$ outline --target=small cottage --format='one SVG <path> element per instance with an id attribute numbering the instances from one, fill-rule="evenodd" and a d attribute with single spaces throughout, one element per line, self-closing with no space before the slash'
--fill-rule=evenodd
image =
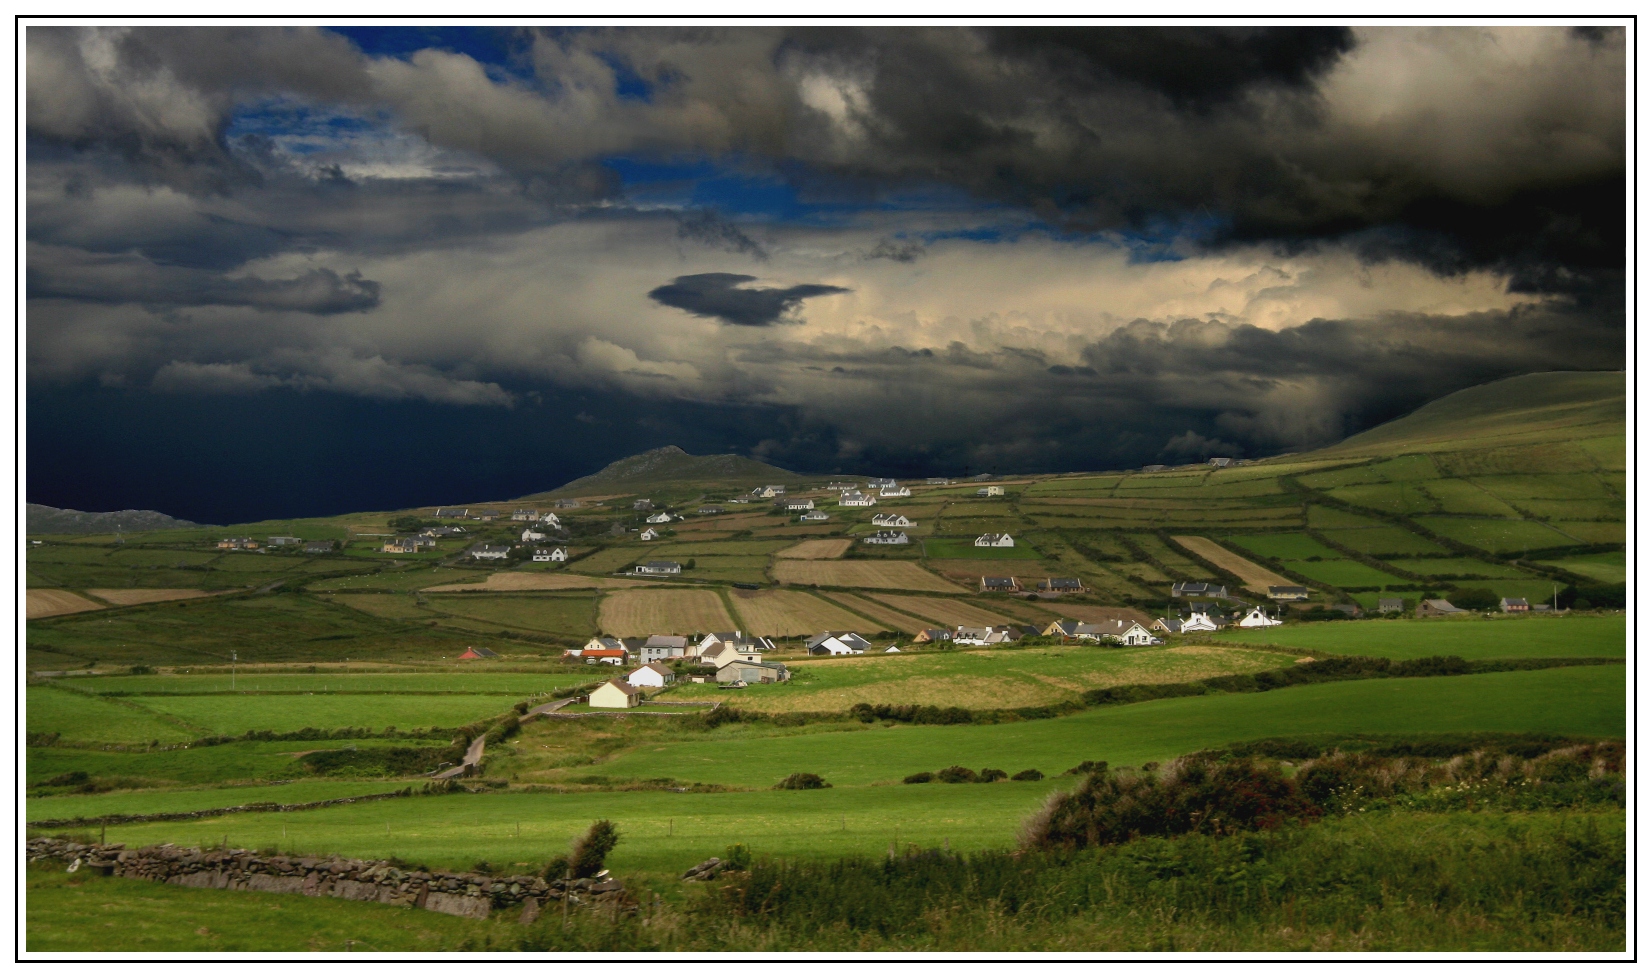
<path id="1" fill-rule="evenodd" d="M 638 688 L 625 681 L 619 680 L 610 680 L 589 695 L 588 702 L 591 707 L 607 709 L 626 709 L 638 706 L 641 701 L 641 693 Z"/>
<path id="2" fill-rule="evenodd" d="M 498 654 L 488 648 L 482 647 L 468 647 L 466 651 L 458 657 L 461 660 L 494 659 L 499 658 Z"/>
<path id="3" fill-rule="evenodd" d="M 635 687 L 648 687 L 661 688 L 675 683 L 675 673 L 669 667 L 656 663 L 651 663 L 640 667 L 629 674 L 626 680 L 629 684 Z"/>
<path id="4" fill-rule="evenodd" d="M 1013 537 L 1007 533 L 986 533 L 977 537 L 974 543 L 975 547 L 1014 547 Z"/>

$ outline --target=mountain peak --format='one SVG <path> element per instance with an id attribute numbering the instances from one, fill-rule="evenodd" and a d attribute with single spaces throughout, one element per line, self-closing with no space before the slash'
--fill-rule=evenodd
<path id="1" fill-rule="evenodd" d="M 613 462 L 594 474 L 577 479 L 553 491 L 557 494 L 616 492 L 643 489 L 664 482 L 707 482 L 734 485 L 781 481 L 789 477 L 795 479 L 796 473 L 736 454 L 695 456 L 674 445 L 667 445 Z"/>

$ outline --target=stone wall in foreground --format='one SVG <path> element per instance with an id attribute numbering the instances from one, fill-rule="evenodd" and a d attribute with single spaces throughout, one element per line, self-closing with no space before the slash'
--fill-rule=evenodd
<path id="1" fill-rule="evenodd" d="M 51 838 L 28 839 L 27 861 L 62 860 L 71 872 L 90 872 L 195 887 L 300 894 L 409 906 L 480 920 L 497 911 L 518 909 L 522 923 L 532 922 L 546 903 L 599 904 L 632 906 L 623 884 L 611 878 L 548 881 L 534 876 L 497 877 L 475 873 L 444 873 L 399 868 L 388 862 L 285 855 L 263 855 L 247 849 L 204 850 L 164 844 L 129 850 L 122 844 L 86 844 Z"/>

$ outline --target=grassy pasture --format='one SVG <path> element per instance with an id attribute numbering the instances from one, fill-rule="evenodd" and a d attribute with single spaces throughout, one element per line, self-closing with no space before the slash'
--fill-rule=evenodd
<path id="1" fill-rule="evenodd" d="M 1128 539 L 1140 549 L 1146 552 L 1153 560 L 1162 565 L 1175 576 L 1185 580 L 1199 580 L 1208 576 L 1209 571 L 1173 550 L 1152 534 L 1128 534 Z"/>
<path id="2" fill-rule="evenodd" d="M 893 590 L 945 592 L 960 592 L 962 588 L 927 571 L 914 562 L 894 560 L 854 560 L 832 561 L 806 560 L 780 560 L 775 562 L 772 573 L 776 580 L 784 584 Z"/>
<path id="3" fill-rule="evenodd" d="M 1621 522 L 1557 522 L 1553 525 L 1567 535 L 1589 544 L 1624 544 L 1626 540 L 1626 524 Z"/>
<path id="4" fill-rule="evenodd" d="M 1436 533 L 1481 549 L 1496 553 L 1515 553 L 1525 550 L 1572 546 L 1578 546 L 1578 541 L 1540 523 L 1522 520 L 1498 520 L 1443 517 L 1422 517 L 1418 521 Z"/>
<path id="5" fill-rule="evenodd" d="M 786 546 L 783 542 L 755 540 L 723 540 L 685 543 L 669 543 L 655 548 L 649 553 L 652 558 L 673 558 L 712 556 L 762 556 L 770 554 Z"/>
<path id="6" fill-rule="evenodd" d="M 203 788 L 122 790 L 93 794 L 74 794 L 27 798 L 26 815 L 28 821 L 73 818 L 89 818 L 121 814 L 128 815 L 196 811 L 257 803 L 298 804 L 329 799 L 391 792 L 413 782 L 313 779 L 284 784 Z"/>
<path id="7" fill-rule="evenodd" d="M 1338 655 L 1357 655 L 1407 659 L 1449 654 L 1469 659 L 1569 656 L 1623 656 L 1626 652 L 1626 619 L 1621 615 L 1569 615 L 1491 618 L 1407 619 L 1292 624 L 1268 629 L 1259 637 L 1237 630 L 1220 631 L 1205 641 L 1220 643 L 1270 644 L 1291 648 L 1305 648 Z"/>
<path id="8" fill-rule="evenodd" d="M 717 591 L 704 589 L 658 588 L 619 591 L 605 597 L 599 608 L 599 627 L 603 634 L 622 636 L 647 636 L 651 634 L 681 634 L 736 630 Z"/>
<path id="9" fill-rule="evenodd" d="M 1421 489 L 1439 502 L 1438 509 L 1443 512 L 1507 517 L 1515 517 L 1520 515 L 1505 502 L 1473 484 L 1463 480 L 1448 479 L 1416 484 Z"/>
<path id="10" fill-rule="evenodd" d="M 27 778 L 31 785 L 70 771 L 84 771 L 97 778 L 117 778 L 159 785 L 206 785 L 301 778 L 309 774 L 298 764 L 297 756 L 305 751 L 340 749 L 362 741 L 240 741 L 214 746 L 140 752 L 115 752 L 56 747 L 26 749 Z M 440 746 L 446 742 L 399 739 L 392 743 L 401 746 Z"/>
<path id="11" fill-rule="evenodd" d="M 409 594 L 353 594 L 347 593 L 333 597 L 329 600 L 371 615 L 394 620 L 427 619 L 431 617 L 429 608 L 420 606 L 416 598 Z"/>
<path id="12" fill-rule="evenodd" d="M 806 636 L 825 630 L 850 630 L 869 634 L 883 631 L 882 626 L 819 597 L 804 592 L 777 590 L 750 591 L 734 590 L 729 593 L 737 617 L 743 620 L 749 634 L 768 636 Z"/>
<path id="13" fill-rule="evenodd" d="M 88 589 L 87 593 L 91 596 L 112 605 L 124 607 L 133 605 L 175 600 L 186 600 L 212 596 L 210 592 L 195 589 L 170 589 L 141 588 L 137 589 Z"/>
<path id="14" fill-rule="evenodd" d="M 1294 574 L 1337 587 L 1352 587 L 1381 586 L 1407 583 L 1403 579 L 1351 559 L 1341 558 L 1317 561 L 1295 560 L 1281 562 Z"/>
<path id="15" fill-rule="evenodd" d="M 413 591 L 432 586 L 465 581 L 482 581 L 489 572 L 484 568 L 458 568 L 415 567 L 406 569 L 319 580 L 306 586 L 307 591 L 346 592 L 354 590 L 393 591 Z"/>
<path id="16" fill-rule="evenodd" d="M 200 732 L 197 728 L 145 709 L 140 704 L 99 699 L 41 685 L 31 685 L 26 688 L 25 730 L 31 735 L 57 733 L 66 741 L 85 743 L 147 743 L 153 740 L 170 743 L 193 739 Z"/>
<path id="17" fill-rule="evenodd" d="M 575 573 L 563 573 L 503 571 L 489 574 L 484 581 L 438 585 L 425 590 L 430 593 L 495 592 L 619 589 L 660 586 L 661 582 L 653 579 L 633 579 L 613 577 L 591 577 Z"/>
<path id="18" fill-rule="evenodd" d="M 1341 555 L 1304 534 L 1296 533 L 1277 533 L 1273 534 L 1234 535 L 1227 538 L 1237 545 L 1262 556 L 1277 559 L 1303 559 L 1314 557 L 1325 559 L 1338 559 Z"/>
<path id="19" fill-rule="evenodd" d="M 1519 505 L 1530 513 L 1544 519 L 1624 521 L 1628 512 L 1625 501 L 1614 499 L 1592 500 L 1520 500 Z"/>
<path id="20" fill-rule="evenodd" d="M 1433 512 L 1438 508 L 1437 502 L 1430 496 L 1425 495 L 1415 484 L 1395 483 L 1360 484 L 1329 490 L 1329 495 L 1354 505 L 1400 515 L 1408 515 Z"/>
<path id="21" fill-rule="evenodd" d="M 1471 558 L 1455 558 L 1427 558 L 1411 559 L 1397 558 L 1390 561 L 1395 566 L 1429 578 L 1442 580 L 1465 576 L 1481 576 L 1489 578 L 1508 578 L 1524 576 L 1525 572 L 1516 569 Z"/>
<path id="22" fill-rule="evenodd" d="M 1367 528 L 1359 529 L 1328 529 L 1321 531 L 1326 538 L 1360 552 L 1372 555 L 1409 555 L 1424 556 L 1450 553 L 1444 547 L 1407 530 L 1396 527 Z"/>
<path id="23" fill-rule="evenodd" d="M 1013 650 L 965 650 L 916 655 L 820 658 L 794 664 L 794 676 L 788 683 L 763 685 L 719 693 L 731 706 L 766 711 L 843 711 L 860 702 L 956 706 L 983 709 L 1041 706 L 1072 699 L 1083 689 L 1142 682 L 1175 682 L 1278 667 L 1294 662 L 1295 654 L 1199 647 L 1120 649 L 1075 645 Z M 704 698 L 704 691 L 692 686 L 667 693 L 658 700 Z"/>
<path id="24" fill-rule="evenodd" d="M 652 548 L 642 547 L 614 547 L 599 550 L 577 561 L 571 562 L 569 567 L 575 574 L 606 574 L 622 570 L 630 570 L 652 552 Z"/>
<path id="25" fill-rule="evenodd" d="M 1309 529 L 1322 530 L 1371 529 L 1389 529 L 1370 517 L 1329 506 L 1310 504 L 1307 508 L 1308 514 L 1307 521 Z"/>
<path id="26" fill-rule="evenodd" d="M 767 583 L 766 569 L 770 558 L 763 556 L 707 556 L 694 558 L 696 566 L 682 570 L 682 577 L 687 580 L 724 581 L 734 583 Z"/>
<path id="27" fill-rule="evenodd" d="M 840 786 L 896 781 L 908 773 L 956 764 L 1060 772 L 1085 759 L 1104 759 L 1115 765 L 1167 759 L 1195 749 L 1248 739 L 1342 733 L 1549 732 L 1621 737 L 1625 735 L 1625 672 L 1620 665 L 1449 677 L 1361 681 L 1286 688 L 1265 693 L 1219 695 L 1163 700 L 1092 710 L 1055 719 L 985 726 L 880 726 L 767 737 L 759 750 L 728 751 L 718 738 L 637 749 L 583 771 L 623 778 L 675 777 L 681 780 L 765 787 L 794 771 L 811 771 Z"/>
<path id="28" fill-rule="evenodd" d="M 1503 499 L 1523 501 L 1532 500 L 1597 500 L 1612 493 L 1599 475 L 1587 472 L 1567 474 L 1481 476 L 1473 480 L 1475 484 Z"/>
<path id="29" fill-rule="evenodd" d="M 512 695 L 454 695 L 448 696 L 345 694 L 303 696 L 275 696 L 241 695 L 133 698 L 164 716 L 175 717 L 194 727 L 217 735 L 239 735 L 251 730 L 295 731 L 310 727 L 325 729 L 360 726 L 377 730 L 391 725 L 401 730 L 460 726 L 507 711 L 521 697 Z"/>
<path id="30" fill-rule="evenodd" d="M 876 600 L 924 620 L 933 625 L 950 628 L 962 625 L 976 627 L 1007 623 L 1003 613 L 985 610 L 969 602 L 947 598 L 934 598 L 911 595 L 888 594 L 879 596 Z"/>
<path id="31" fill-rule="evenodd" d="M 1562 559 L 1546 561 L 1546 564 L 1605 583 L 1623 583 L 1627 579 L 1626 554 L 1622 552 L 1581 555 Z"/>
<path id="32" fill-rule="evenodd" d="M 504 597 L 478 596 L 431 597 L 427 599 L 431 608 L 447 614 L 501 624 L 514 628 L 534 630 L 567 639 L 589 637 L 595 627 L 596 613 L 596 598 L 589 596 L 556 596 L 533 595 Z"/>

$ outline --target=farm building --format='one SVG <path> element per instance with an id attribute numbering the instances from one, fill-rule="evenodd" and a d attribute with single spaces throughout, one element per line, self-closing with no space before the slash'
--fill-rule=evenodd
<path id="1" fill-rule="evenodd" d="M 681 658 L 685 656 L 689 644 L 687 637 L 675 635 L 652 635 L 640 646 L 640 661 L 644 664 L 670 658 Z"/>
<path id="2" fill-rule="evenodd" d="M 513 511 L 511 519 L 515 521 L 533 522 L 539 520 L 539 511 L 536 509 L 517 509 Z"/>
<path id="3" fill-rule="evenodd" d="M 900 514 L 876 514 L 872 520 L 873 525 L 883 527 L 896 527 L 903 528 L 916 527 L 915 523 L 905 516 Z"/>
<path id="4" fill-rule="evenodd" d="M 1082 592 L 1084 589 L 1080 579 L 1071 577 L 1049 578 L 1044 581 L 1040 589 L 1046 592 L 1065 593 Z"/>
<path id="5" fill-rule="evenodd" d="M 267 539 L 267 545 L 272 547 L 289 546 L 300 546 L 303 542 L 301 538 L 294 536 L 272 536 Z"/>
<path id="6" fill-rule="evenodd" d="M 650 498 L 638 498 L 633 503 L 633 509 L 639 511 L 648 511 L 654 508 Z"/>
<path id="7" fill-rule="evenodd" d="M 493 659 L 500 658 L 497 654 L 490 649 L 485 647 L 468 647 L 466 651 L 458 657 L 460 660 Z"/>
<path id="8" fill-rule="evenodd" d="M 450 526 L 426 526 L 419 535 L 434 538 L 445 538 L 463 536 L 466 532 L 462 527 Z"/>
<path id="9" fill-rule="evenodd" d="M 1270 585 L 1267 590 L 1269 599 L 1276 601 L 1308 601 L 1308 590 L 1305 586 L 1297 585 Z"/>
<path id="10" fill-rule="evenodd" d="M 697 515 L 717 515 L 726 513 L 727 511 L 725 507 L 718 505 L 706 505 L 698 508 Z"/>
<path id="11" fill-rule="evenodd" d="M 950 641 L 953 636 L 949 630 L 942 628 L 927 628 L 918 632 L 914 637 L 913 641 L 918 644 L 931 642 Z"/>
<path id="12" fill-rule="evenodd" d="M 899 497 L 911 497 L 910 487 L 890 486 L 879 489 L 879 495 L 882 498 Z"/>
<path id="13" fill-rule="evenodd" d="M 1528 612 L 1532 610 L 1531 606 L 1527 599 L 1522 597 L 1514 598 L 1502 598 L 1499 606 L 1501 611 L 1506 613 L 1511 612 Z"/>
<path id="14" fill-rule="evenodd" d="M 1004 491 L 1002 487 L 998 486 L 986 486 L 978 489 L 976 495 L 984 497 L 1000 496 L 1004 495 Z"/>
<path id="15" fill-rule="evenodd" d="M 655 663 L 651 663 L 640 667 L 629 674 L 626 679 L 629 684 L 636 687 L 651 687 L 662 688 L 675 682 L 675 673 L 668 667 Z"/>
<path id="16" fill-rule="evenodd" d="M 875 497 L 856 491 L 852 491 L 841 494 L 837 505 L 848 507 L 869 507 L 875 504 Z"/>
<path id="17" fill-rule="evenodd" d="M 996 591 L 1013 592 L 1019 589 L 1016 579 L 1012 577 L 994 577 L 982 576 L 980 586 L 982 591 Z"/>
<path id="18" fill-rule="evenodd" d="M 525 528 L 521 534 L 521 539 L 523 543 L 538 542 L 546 539 L 546 534 L 531 528 Z"/>
<path id="19" fill-rule="evenodd" d="M 974 543 L 975 547 L 1014 547 L 1013 537 L 1007 533 L 986 533 L 977 537 Z"/>
<path id="20" fill-rule="evenodd" d="M 1380 598 L 1378 601 L 1378 612 L 1383 614 L 1400 613 L 1404 613 L 1404 599 L 1400 598 Z"/>
<path id="21" fill-rule="evenodd" d="M 1155 637 L 1137 621 L 1116 619 L 1093 624 L 1080 623 L 1075 631 L 1079 640 L 1100 642 L 1107 641 L 1127 646 L 1143 646 L 1159 644 L 1163 641 Z"/>
<path id="22" fill-rule="evenodd" d="M 588 698 L 589 706 L 608 709 L 627 709 L 639 705 L 642 693 L 634 686 L 622 680 L 610 680 L 591 693 Z"/>
<path id="23" fill-rule="evenodd" d="M 829 520 L 830 516 L 823 511 L 815 510 L 816 511 L 807 512 L 798 518 L 802 521 L 816 522 Z"/>
<path id="24" fill-rule="evenodd" d="M 782 663 L 773 663 L 738 661 L 733 661 L 719 668 L 717 674 L 718 683 L 733 683 L 738 682 L 748 684 L 785 682 L 789 680 L 789 669 Z"/>
<path id="25" fill-rule="evenodd" d="M 658 538 L 659 532 L 652 528 L 645 528 L 639 536 L 640 541 L 645 542 L 649 542 Z"/>
<path id="26" fill-rule="evenodd" d="M 801 512 L 812 511 L 815 507 L 813 499 L 789 500 L 785 505 L 785 509 L 790 512 Z"/>
<path id="27" fill-rule="evenodd" d="M 1259 607 L 1254 607 L 1237 623 L 1238 627 L 1245 628 L 1271 627 L 1282 624 L 1281 620 L 1271 618 Z"/>
<path id="28" fill-rule="evenodd" d="M 571 509 L 578 508 L 582 505 L 578 499 L 572 499 L 564 498 L 555 501 L 554 506 L 559 509 Z"/>
<path id="29" fill-rule="evenodd" d="M 1346 616 L 1350 618 L 1362 618 L 1364 613 L 1362 608 L 1356 604 L 1333 604 L 1330 609 L 1341 612 Z"/>
<path id="30" fill-rule="evenodd" d="M 862 542 L 867 544 L 890 545 L 905 545 L 909 543 L 909 539 L 905 533 L 897 530 L 879 530 L 868 536 L 862 538 Z"/>
<path id="31" fill-rule="evenodd" d="M 1207 600 L 1227 599 L 1229 596 L 1225 585 L 1217 585 L 1204 582 L 1177 582 L 1172 589 L 1172 596 L 1176 598 L 1195 598 Z"/>
<path id="32" fill-rule="evenodd" d="M 322 541 L 312 541 L 304 545 L 304 552 L 308 554 L 328 553 L 333 551 L 336 547 L 336 542 L 331 540 L 326 540 Z"/>
<path id="33" fill-rule="evenodd" d="M 682 571 L 680 563 L 669 561 L 651 561 L 636 566 L 634 573 L 641 575 L 680 575 Z"/>
<path id="34" fill-rule="evenodd" d="M 1441 599 L 1425 599 L 1418 602 L 1416 613 L 1418 617 L 1432 617 L 1468 613 L 1463 609 L 1457 608 L 1448 601 Z"/>
<path id="35" fill-rule="evenodd" d="M 444 507 L 437 508 L 434 515 L 437 519 L 452 518 L 462 518 L 468 515 L 468 509 L 464 508 Z"/>

